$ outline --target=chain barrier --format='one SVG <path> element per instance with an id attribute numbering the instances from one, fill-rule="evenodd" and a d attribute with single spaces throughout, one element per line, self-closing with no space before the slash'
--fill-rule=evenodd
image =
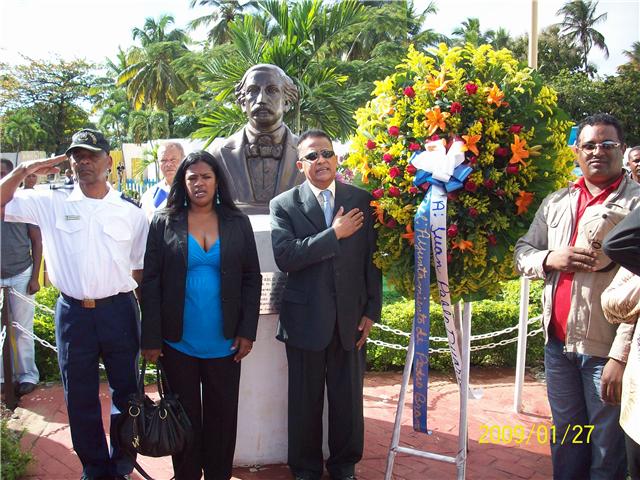
<path id="1" fill-rule="evenodd" d="M 471 341 L 485 340 L 491 338 L 507 334 L 517 330 L 519 325 L 515 325 L 498 331 L 475 335 L 471 335 Z M 52 350 L 57 353 L 57 347 L 39 337 L 15 322 L 11 322 L 13 326 L 41 344 L 43 346 Z M 11 288 L 10 293 L 23 300 L 33 305 L 37 308 L 52 315 L 56 313 L 51 309 L 38 303 L 26 296 L 21 294 Z M 484 345 L 472 346 L 471 351 L 475 351 L 503 346 L 508 344 L 517 342 L 518 337 Z M 368 338 L 366 342 L 379 346 L 396 350 L 408 350 L 408 346 L 390 343 L 380 340 Z M 374 327 L 404 337 L 410 337 L 410 333 L 378 323 L 374 323 Z M 429 348 L 429 354 L 449 352 L 449 348 Z M 443 343 L 448 341 L 447 337 L 430 337 L 430 342 L 439 342 Z M 0 345 L 3 345 L 6 335 L 6 329 L 3 327 L 0 337 Z M 539 334 L 544 330 L 540 328 L 527 333 L 529 337 Z M 528 320 L 527 325 L 541 321 L 541 315 Z"/>
<path id="2" fill-rule="evenodd" d="M 2 326 L 2 330 L 0 332 L 0 351 L 4 350 L 3 349 L 4 343 L 6 336 L 7 332 L 6 331 L 6 326 Z"/>

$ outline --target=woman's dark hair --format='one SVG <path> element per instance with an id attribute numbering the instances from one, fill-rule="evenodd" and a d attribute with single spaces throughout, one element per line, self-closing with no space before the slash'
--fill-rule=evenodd
<path id="1" fill-rule="evenodd" d="M 187 169 L 196 163 L 203 162 L 209 165 L 212 169 L 216 179 L 216 193 L 213 200 L 216 211 L 224 215 L 229 215 L 239 211 L 238 207 L 235 205 L 230 193 L 228 180 L 223 171 L 220 160 L 208 152 L 203 150 L 193 152 L 186 156 L 178 167 L 168 196 L 166 209 L 168 210 L 169 215 L 174 216 L 187 209 L 190 201 L 186 190 L 185 179 Z"/>

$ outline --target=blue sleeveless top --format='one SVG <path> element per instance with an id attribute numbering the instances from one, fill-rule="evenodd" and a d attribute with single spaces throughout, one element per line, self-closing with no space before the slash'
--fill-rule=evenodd
<path id="1" fill-rule="evenodd" d="M 186 281 L 185 300 L 183 320 L 183 336 L 179 342 L 167 342 L 170 346 L 183 353 L 198 358 L 219 358 L 228 356 L 234 353 L 231 349 L 234 339 L 226 339 L 223 334 L 223 322 L 221 300 L 220 255 L 220 239 L 206 252 L 189 233 L 188 238 L 188 265 Z"/>

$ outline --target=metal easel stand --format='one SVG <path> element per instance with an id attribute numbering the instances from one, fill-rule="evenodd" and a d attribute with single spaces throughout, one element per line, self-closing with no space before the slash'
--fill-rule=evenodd
<path id="1" fill-rule="evenodd" d="M 519 321 L 518 333 L 517 352 L 516 374 L 515 379 L 514 402 L 514 410 L 517 414 L 522 412 L 522 392 L 523 392 L 526 357 L 528 326 L 528 312 L 529 302 L 530 280 L 525 277 L 521 277 L 520 288 L 520 298 Z"/>
<path id="2" fill-rule="evenodd" d="M 387 460 L 385 480 L 392 480 L 392 474 L 396 453 L 402 453 L 456 465 L 458 480 L 464 480 L 466 473 L 468 434 L 467 408 L 469 393 L 469 386 L 471 323 L 471 303 L 465 301 L 462 316 L 459 303 L 455 305 L 454 316 L 456 326 L 461 326 L 461 351 L 462 361 L 461 384 L 459 389 L 460 399 L 460 407 L 458 437 L 458 454 L 454 457 L 420 450 L 399 445 L 402 416 L 406 393 L 412 368 L 415 345 L 413 336 L 411 336 L 403 375 L 403 379 L 396 414 L 392 438 Z"/>

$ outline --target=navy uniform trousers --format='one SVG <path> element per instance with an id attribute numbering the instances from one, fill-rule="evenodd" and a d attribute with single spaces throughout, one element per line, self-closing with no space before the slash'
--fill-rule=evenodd
<path id="1" fill-rule="evenodd" d="M 112 402 L 119 411 L 126 411 L 128 396 L 137 390 L 137 363 L 139 348 L 139 310 L 133 292 L 119 294 L 99 302 L 95 308 L 83 308 L 78 300 L 62 295 L 58 298 L 55 317 L 59 364 L 63 383 L 74 449 L 82 462 L 84 475 L 92 477 L 125 475 L 133 470 L 133 460 L 113 445 L 108 448 L 103 425 L 99 397 L 99 359 L 102 359 L 112 393 Z M 117 416 L 112 407 L 111 426 L 115 424 Z M 112 428 L 110 438 L 115 438 Z"/>

